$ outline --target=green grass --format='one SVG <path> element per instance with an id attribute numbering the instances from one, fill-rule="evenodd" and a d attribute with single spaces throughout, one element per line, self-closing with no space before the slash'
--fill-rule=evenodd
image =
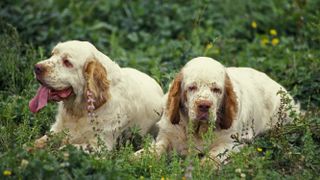
<path id="1" fill-rule="evenodd" d="M 236 1 L 232 0 L 176 1 L 148 1 L 144 0 L 132 1 L 63 1 L 59 0 L 41 1 L 31 0 L 27 1 L 0 1 L 0 169 L 0 179 L 106 179 L 182 179 L 191 175 L 195 179 L 239 179 L 243 178 L 252 179 L 317 179 L 320 175 L 320 66 L 320 2 L 316 0 L 303 1 L 299 0 Z M 211 165 L 200 166 L 199 158 L 194 155 L 181 157 L 174 153 L 157 159 L 151 155 L 145 155 L 140 159 L 132 159 L 134 149 L 132 143 L 127 143 L 117 150 L 109 152 L 105 151 L 98 154 L 86 154 L 70 146 L 63 149 L 58 149 L 59 137 L 43 150 L 27 151 L 34 140 L 49 131 L 50 126 L 54 121 L 56 105 L 52 103 L 36 116 L 28 110 L 28 103 L 34 94 L 38 86 L 32 74 L 33 64 L 49 56 L 50 50 L 56 43 L 70 39 L 88 40 L 120 65 L 134 67 L 154 77 L 166 91 L 174 74 L 190 59 L 197 56 L 207 56 L 215 58 L 228 66 L 246 66 L 255 68 L 266 73 L 286 87 L 299 103 L 306 114 L 292 124 L 260 136 L 251 144 L 243 148 L 241 152 L 233 155 L 230 161 L 219 170 L 214 170 Z M 270 33 L 271 28 L 277 30 L 277 36 Z M 279 39 L 279 44 L 271 44 L 273 39 Z M 151 138 L 145 138 L 145 147 Z M 256 22 L 257 28 L 252 27 L 252 22 Z"/>

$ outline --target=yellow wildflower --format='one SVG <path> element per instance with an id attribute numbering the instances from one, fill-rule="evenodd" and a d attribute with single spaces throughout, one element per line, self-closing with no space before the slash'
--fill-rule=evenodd
<path id="1" fill-rule="evenodd" d="M 272 45 L 275 46 L 279 44 L 280 40 L 277 38 L 273 38 L 271 42 Z"/>
<path id="2" fill-rule="evenodd" d="M 206 46 L 206 50 L 208 50 L 212 48 L 213 46 L 213 44 L 212 43 L 208 43 Z"/>
<path id="3" fill-rule="evenodd" d="M 12 172 L 9 170 L 4 170 L 3 173 L 4 176 L 11 176 Z"/>
<path id="4" fill-rule="evenodd" d="M 262 152 L 264 150 L 262 148 L 258 147 L 257 150 L 258 152 Z"/>
<path id="5" fill-rule="evenodd" d="M 161 177 L 161 180 L 165 180 L 165 178 L 163 177 Z"/>
<path id="6" fill-rule="evenodd" d="M 208 43 L 205 47 L 204 55 L 207 55 L 209 51 L 210 52 L 214 54 L 220 54 L 220 51 L 218 47 L 214 46 L 214 44 L 210 42 L 211 43 Z"/>
<path id="7" fill-rule="evenodd" d="M 257 23 L 254 21 L 251 22 L 251 27 L 254 29 L 258 28 L 257 27 Z"/>
<path id="8" fill-rule="evenodd" d="M 269 43 L 269 39 L 267 37 L 263 37 L 260 42 L 262 46 L 263 44 L 263 46 Z"/>
<path id="9" fill-rule="evenodd" d="M 271 29 L 270 32 L 271 35 L 276 36 L 277 35 L 277 31 L 275 29 Z"/>

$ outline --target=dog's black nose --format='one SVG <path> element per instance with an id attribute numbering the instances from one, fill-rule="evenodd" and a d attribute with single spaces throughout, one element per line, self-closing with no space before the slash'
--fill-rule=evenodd
<path id="1" fill-rule="evenodd" d="M 40 64 L 36 64 L 34 67 L 34 71 L 36 75 L 40 75 L 44 70 L 43 66 Z"/>

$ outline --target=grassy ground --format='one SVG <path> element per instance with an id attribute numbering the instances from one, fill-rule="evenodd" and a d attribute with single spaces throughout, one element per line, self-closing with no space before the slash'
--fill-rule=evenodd
<path id="1" fill-rule="evenodd" d="M 188 178 L 191 174 L 194 179 L 238 179 L 242 178 L 253 179 L 316 179 L 320 177 L 320 58 L 320 2 L 316 0 L 296 0 L 236 1 L 232 0 L 176 1 L 116 1 L 64 1 L 58 0 L 42 1 L 29 0 L 27 1 L 0 1 L 0 8 L 0 174 L 0 179 L 34 179 L 90 179 L 181 179 Z M 89 40 L 111 58 L 122 66 L 131 66 L 149 74 L 157 80 L 165 90 L 173 75 L 190 59 L 197 56 L 207 56 L 212 57 L 229 66 L 249 66 L 265 72 L 288 89 L 300 103 L 306 114 L 291 125 L 270 132 L 257 138 L 255 142 L 246 147 L 239 153 L 233 155 L 230 162 L 219 170 L 213 170 L 210 165 L 200 166 L 198 158 L 192 155 L 182 158 L 177 155 L 163 156 L 159 161 L 150 155 L 144 155 L 140 161 L 130 159 L 133 149 L 132 144 L 128 143 L 115 151 L 88 155 L 70 146 L 62 150 L 58 148 L 59 136 L 45 149 L 28 152 L 25 147 L 32 144 L 34 140 L 48 131 L 55 115 L 56 105 L 52 103 L 36 116 L 29 112 L 28 103 L 38 87 L 32 73 L 34 63 L 49 56 L 50 50 L 56 43 L 70 39 Z M 145 144 L 151 139 L 146 137 Z"/>

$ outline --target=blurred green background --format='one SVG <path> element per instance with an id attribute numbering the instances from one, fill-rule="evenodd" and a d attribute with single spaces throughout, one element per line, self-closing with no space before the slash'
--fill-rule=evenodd
<path id="1" fill-rule="evenodd" d="M 51 105 L 35 117 L 28 111 L 28 102 L 34 94 L 38 86 L 34 79 L 32 70 L 35 63 L 48 57 L 53 46 L 60 42 L 74 39 L 90 41 L 100 50 L 122 66 L 130 66 L 147 73 L 157 80 L 165 91 L 175 73 L 190 59 L 199 56 L 208 56 L 218 60 L 227 66 L 248 66 L 263 71 L 286 87 L 308 114 L 304 126 L 295 126 L 286 138 L 278 144 L 270 138 L 261 142 L 271 153 L 269 161 L 254 161 L 261 156 L 255 153 L 254 149 L 245 154 L 218 174 L 209 170 L 194 177 L 214 177 L 218 176 L 240 178 L 239 174 L 234 171 L 236 166 L 242 166 L 248 178 L 287 177 L 319 177 L 319 154 L 320 56 L 320 0 L 314 0 L 189 0 L 94 0 L 90 1 L 82 0 L 50 0 L 46 1 L 30 0 L 1 0 L 0 5 L 0 110 L 0 169 L 4 178 L 43 178 L 49 175 L 62 178 L 98 177 L 93 171 L 105 177 L 104 171 L 111 177 L 115 177 L 134 179 L 144 177 L 153 179 L 162 177 L 159 169 L 166 173 L 164 176 L 173 179 L 183 178 L 183 165 L 184 160 L 165 161 L 158 164 L 151 159 L 131 164 L 114 163 L 125 159 L 127 150 L 112 154 L 104 163 L 73 149 L 67 152 L 77 157 L 72 162 L 79 165 L 79 169 L 75 172 L 76 165 L 70 165 L 66 168 L 60 167 L 62 152 L 50 148 L 30 155 L 22 148 L 24 144 L 30 143 L 49 130 L 49 125 L 54 121 L 55 105 Z M 28 159 L 29 164 L 25 170 L 21 169 L 21 159 Z M 283 155 L 288 151 L 293 151 L 294 157 Z M 281 147 L 286 143 L 290 145 L 291 150 Z M 5 175 L 6 170 L 10 171 L 12 175 Z M 244 166 L 244 158 L 247 162 Z"/>

